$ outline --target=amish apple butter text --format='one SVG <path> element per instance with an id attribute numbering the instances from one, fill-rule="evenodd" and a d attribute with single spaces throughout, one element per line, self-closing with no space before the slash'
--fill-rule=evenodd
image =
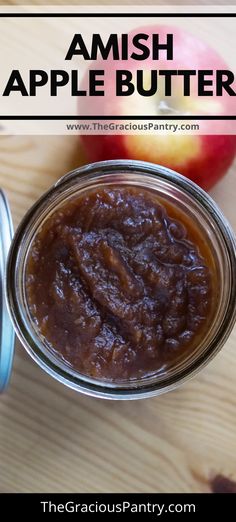
<path id="1" fill-rule="evenodd" d="M 112 185 L 96 189 L 91 189 L 67 202 L 48 217 L 32 243 L 28 257 L 26 275 L 26 294 L 30 313 L 37 329 L 51 351 L 73 369 L 89 377 L 107 381 L 116 381 L 139 379 L 162 372 L 195 349 L 206 335 L 212 317 L 214 276 L 214 262 L 200 229 L 183 211 L 161 198 L 150 189 Z"/>

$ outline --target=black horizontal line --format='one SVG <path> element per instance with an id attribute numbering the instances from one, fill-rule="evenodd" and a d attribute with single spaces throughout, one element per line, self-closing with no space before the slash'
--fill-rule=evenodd
<path id="1" fill-rule="evenodd" d="M 81 120 L 90 120 L 94 121 L 101 120 L 152 120 L 223 120 L 236 120 L 236 115 L 197 115 L 191 116 L 193 115 L 164 116 L 156 115 L 158 116 L 148 115 L 112 115 L 114 116 L 97 115 L 93 116 L 79 115 L 74 116 L 68 115 L 7 115 L 0 116 L 0 120 Z"/>
<path id="2" fill-rule="evenodd" d="M 235 17 L 236 13 L 1 13 L 0 17 L 6 18 L 6 17 L 29 18 L 35 18 L 37 17 L 42 18 L 44 17 L 53 18 L 51 17 L 60 18 L 78 17 L 83 18 L 90 18 L 94 17 L 101 18 L 123 18 L 128 17 L 126 18 L 134 17 L 132 18 L 163 17 L 169 17 L 167 18 L 176 17 L 196 17 L 194 18 L 201 17 L 205 18 L 209 17 L 214 18 L 218 18 Z"/>

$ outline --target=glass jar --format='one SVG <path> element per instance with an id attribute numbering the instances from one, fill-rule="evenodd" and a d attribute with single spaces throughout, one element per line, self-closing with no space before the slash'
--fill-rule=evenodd
<path id="1" fill-rule="evenodd" d="M 46 193 L 38 200 L 25 216 L 18 228 L 10 249 L 7 270 L 7 294 L 8 308 L 17 333 L 23 345 L 32 358 L 50 375 L 75 390 L 91 396 L 109 399 L 135 399 L 155 396 L 173 389 L 194 375 L 210 361 L 222 347 L 231 331 L 236 317 L 236 255 L 235 238 L 228 222 L 212 199 L 196 185 L 184 177 L 164 167 L 144 162 L 119 160 L 90 164 L 77 169 L 64 176 Z M 48 349 L 47 344 L 37 331 L 35 324 L 30 314 L 26 298 L 25 279 L 27 259 L 33 240 L 47 218 L 62 205 L 74 197 L 80 195 L 90 189 L 107 186 L 114 184 L 149 188 L 182 210 L 194 220 L 202 231 L 215 259 L 218 275 L 218 294 L 214 318 L 210 327 L 198 346 L 186 358 L 165 372 L 137 380 L 115 383 L 102 381 L 87 377 L 76 371 L 54 353 Z"/>

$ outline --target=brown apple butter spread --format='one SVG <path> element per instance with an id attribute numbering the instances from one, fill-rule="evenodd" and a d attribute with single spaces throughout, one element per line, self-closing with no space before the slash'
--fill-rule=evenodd
<path id="1" fill-rule="evenodd" d="M 66 203 L 49 216 L 36 236 L 31 247 L 27 263 L 26 280 L 26 293 L 30 312 L 37 328 L 51 350 L 74 369 L 88 376 L 109 381 L 138 378 L 162 371 L 193 350 L 205 335 L 212 317 L 214 276 L 214 260 L 199 227 L 180 210 L 161 199 L 152 190 L 118 185 L 88 191 Z"/>

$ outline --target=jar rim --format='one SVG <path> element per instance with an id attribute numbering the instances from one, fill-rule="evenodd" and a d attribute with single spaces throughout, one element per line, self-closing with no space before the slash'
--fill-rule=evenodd
<path id="1" fill-rule="evenodd" d="M 31 208 L 20 223 L 12 243 L 8 259 L 6 287 L 8 306 L 9 311 L 19 338 L 31 357 L 48 373 L 64 384 L 83 393 L 93 396 L 111 399 L 132 399 L 150 397 L 173 389 L 194 375 L 210 361 L 222 347 L 231 331 L 236 318 L 236 305 L 235 301 L 236 289 L 236 244 L 234 235 L 228 222 L 212 198 L 197 185 L 183 176 L 165 167 L 145 162 L 129 160 L 110 160 L 102 162 L 89 164 L 74 170 L 59 179 Z M 231 268 L 231 284 L 229 289 L 228 304 L 222 324 L 209 349 L 199 356 L 195 362 L 179 375 L 164 379 L 164 385 L 157 379 L 155 384 L 146 384 L 143 378 L 141 387 L 137 383 L 131 388 L 119 388 L 116 383 L 110 387 L 103 381 L 97 381 L 82 375 L 77 371 L 72 375 L 65 366 L 53 362 L 43 350 L 39 348 L 40 340 L 36 341 L 32 333 L 27 326 L 23 316 L 21 304 L 19 297 L 22 283 L 22 276 L 23 264 L 19 272 L 19 258 L 23 241 L 29 244 L 29 231 L 33 221 L 37 223 L 37 217 L 42 216 L 42 209 L 46 210 L 48 203 L 53 207 L 57 195 L 62 201 L 68 187 L 73 187 L 74 182 L 83 181 L 86 190 L 86 181 L 99 179 L 100 183 L 105 179 L 112 178 L 114 174 L 124 174 L 129 176 L 141 174 L 147 178 L 152 178 L 154 182 L 170 183 L 194 199 L 195 203 L 204 209 L 210 217 L 216 228 L 222 235 Z"/>

